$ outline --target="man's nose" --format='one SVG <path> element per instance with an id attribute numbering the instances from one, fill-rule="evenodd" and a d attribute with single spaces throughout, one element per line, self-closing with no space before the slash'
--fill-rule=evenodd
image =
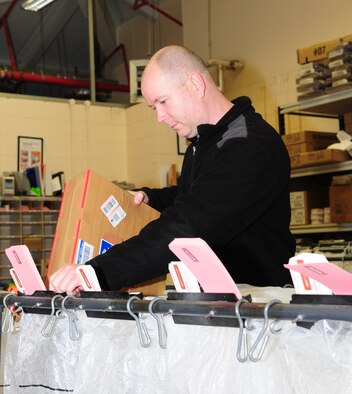
<path id="1" fill-rule="evenodd" d="M 156 111 L 157 115 L 156 118 L 157 116 L 157 122 L 162 123 L 164 123 L 167 117 L 166 111 L 159 107 Z"/>

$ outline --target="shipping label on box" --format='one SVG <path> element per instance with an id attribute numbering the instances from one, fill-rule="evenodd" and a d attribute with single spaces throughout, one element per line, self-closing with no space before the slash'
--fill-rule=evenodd
<path id="1" fill-rule="evenodd" d="M 144 203 L 138 206 L 134 204 L 133 197 L 128 191 L 122 189 L 103 177 L 92 171 L 88 171 L 68 182 L 65 188 L 56 229 L 53 245 L 48 267 L 48 277 L 64 265 L 68 263 L 83 263 L 95 256 L 101 251 L 102 240 L 113 245 L 120 243 L 138 234 L 143 227 L 153 220 L 159 218 L 160 213 Z M 146 282 L 146 287 L 136 283 L 135 291 L 141 291 L 148 295 L 154 295 L 163 294 L 165 286 L 165 275 L 152 281 Z"/>

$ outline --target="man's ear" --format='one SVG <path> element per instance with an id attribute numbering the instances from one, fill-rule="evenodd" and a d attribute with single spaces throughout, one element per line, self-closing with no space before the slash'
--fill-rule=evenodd
<path id="1" fill-rule="evenodd" d="M 205 91 L 206 85 L 204 79 L 201 74 L 200 74 L 196 72 L 192 72 L 189 76 L 189 80 L 191 88 L 200 96 L 198 97 L 202 97 L 205 95 Z"/>

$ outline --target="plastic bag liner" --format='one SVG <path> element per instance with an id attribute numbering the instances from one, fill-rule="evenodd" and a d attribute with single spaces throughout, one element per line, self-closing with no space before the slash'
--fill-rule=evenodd
<path id="1" fill-rule="evenodd" d="M 59 320 L 50 338 L 43 338 L 41 331 L 46 316 L 27 314 L 21 324 L 20 331 L 2 336 L 7 347 L 2 349 L 2 358 L 4 365 L 4 393 L 30 393 L 34 394 L 72 392 L 76 394 L 219 394 L 235 393 L 244 394 L 303 394 L 330 393 L 348 394 L 352 392 L 352 324 L 343 322 L 319 321 L 309 329 L 297 326 L 289 321 L 279 322 L 276 327 L 283 327 L 278 335 L 271 334 L 262 361 L 241 363 L 236 359 L 237 342 L 239 329 L 231 327 L 215 327 L 174 324 L 171 315 L 164 317 L 167 333 L 167 348 L 163 349 L 159 346 L 156 320 L 148 314 L 143 314 L 151 339 L 151 346 L 145 349 L 140 345 L 135 321 L 89 318 L 78 311 L 78 326 L 82 336 L 78 342 L 69 339 L 67 319 Z M 251 322 L 256 328 L 248 333 L 251 345 L 261 330 L 263 321 L 258 319 Z M 271 291 L 268 299 L 281 297 Z"/>
<path id="2" fill-rule="evenodd" d="M 352 324 L 348 322 L 322 320 L 315 323 L 310 330 L 303 328 L 292 326 L 281 335 L 279 348 L 284 354 L 286 359 L 285 362 L 289 369 L 289 375 L 291 382 L 291 392 L 299 394 L 333 393 L 346 394 L 352 393 Z"/>
<path id="3" fill-rule="evenodd" d="M 73 392 L 75 377 L 75 371 L 77 367 L 79 355 L 79 343 L 71 340 L 68 333 L 68 318 L 58 320 L 50 337 L 45 337 L 41 334 L 41 330 L 48 316 L 32 314 L 24 314 L 19 324 L 19 329 L 13 332 L 6 334 L 2 334 L 2 343 L 1 356 L 3 367 L 2 381 L 3 393 L 18 393 L 35 394 L 50 393 L 68 393 Z"/>

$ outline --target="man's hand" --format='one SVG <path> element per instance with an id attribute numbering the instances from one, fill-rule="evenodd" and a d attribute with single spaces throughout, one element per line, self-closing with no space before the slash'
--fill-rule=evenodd
<path id="1" fill-rule="evenodd" d="M 149 199 L 146 193 L 142 191 L 130 191 L 128 192 L 134 196 L 134 202 L 136 205 L 140 205 L 143 202 L 147 204 L 148 204 L 149 200 Z"/>
<path id="2" fill-rule="evenodd" d="M 79 277 L 76 271 L 77 264 L 67 264 L 52 275 L 50 276 L 49 281 L 49 290 L 53 291 L 57 293 L 61 293 L 65 292 L 69 295 L 73 295 L 77 294 L 81 290 L 83 290 Z"/>

